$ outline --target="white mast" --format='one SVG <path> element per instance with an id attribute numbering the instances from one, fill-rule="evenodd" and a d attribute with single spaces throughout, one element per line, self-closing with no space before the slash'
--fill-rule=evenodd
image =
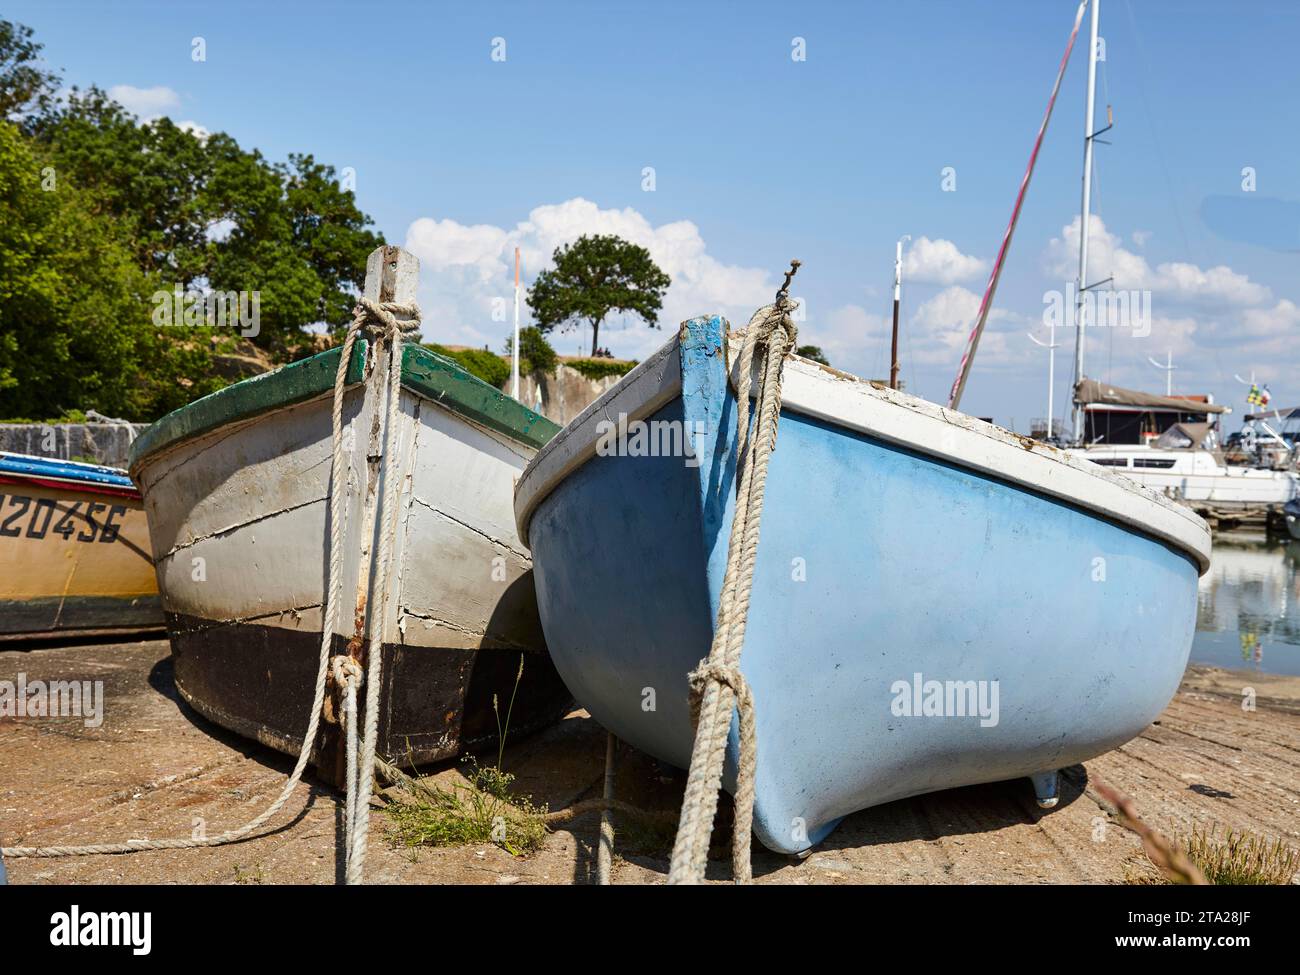
<path id="1" fill-rule="evenodd" d="M 1055 342 L 1054 334 L 1055 320 L 1049 320 L 1049 340 L 1046 344 L 1029 332 L 1029 338 L 1038 345 L 1049 350 L 1049 375 L 1046 418 L 1047 416 L 1047 438 L 1054 436 L 1053 422 L 1054 416 L 1054 364 L 1055 350 L 1061 346 Z"/>
<path id="2" fill-rule="evenodd" d="M 1095 97 L 1099 10 L 1100 0 L 1092 0 L 1091 10 L 1088 79 L 1085 110 L 1085 137 L 1081 215 L 1079 267 L 1076 300 L 1076 333 L 1074 379 L 1074 389 L 1084 377 L 1084 313 L 1086 308 L 1085 297 L 1087 290 L 1087 265 L 1090 213 L 1093 150 Z M 1077 402 L 1074 406 L 1074 440 L 1082 444 L 1084 412 Z"/>
<path id="3" fill-rule="evenodd" d="M 1172 396 L 1172 373 L 1175 368 L 1172 363 L 1172 350 L 1167 351 L 1167 359 L 1166 363 L 1161 363 L 1148 355 L 1148 361 L 1157 368 L 1166 372 L 1166 396 Z"/>
<path id="4" fill-rule="evenodd" d="M 520 251 L 517 246 L 514 251 L 515 261 L 514 306 L 514 320 L 512 350 L 512 397 L 518 401 L 519 396 L 520 328 L 520 286 L 519 282 L 520 260 Z"/>

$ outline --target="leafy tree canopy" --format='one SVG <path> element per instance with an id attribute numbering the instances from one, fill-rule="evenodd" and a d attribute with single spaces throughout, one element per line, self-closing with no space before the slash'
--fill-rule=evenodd
<path id="1" fill-rule="evenodd" d="M 203 134 L 182 129 L 166 117 L 142 123 L 96 87 L 55 98 L 60 78 L 39 66 L 41 48 L 27 27 L 0 20 L 0 117 L 10 119 L 0 136 L 0 416 L 52 417 L 78 407 L 135 419 L 151 419 L 226 381 L 213 377 L 213 357 L 241 341 L 235 329 L 158 329 L 152 321 L 157 291 L 257 292 L 260 322 L 254 341 L 271 362 L 287 361 L 314 347 L 304 329 L 319 322 L 332 329 L 346 324 L 364 277 L 366 256 L 381 242 L 332 168 L 303 153 L 275 163 L 223 133 Z"/>
<path id="2" fill-rule="evenodd" d="M 0 416 L 56 418 L 76 408 L 94 408 L 105 414 L 138 420 L 151 419 L 223 384 L 211 374 L 211 329 L 187 329 L 180 335 L 153 327 L 149 297 L 159 286 L 158 276 L 138 267 L 116 224 L 96 216 L 90 200 L 66 182 L 42 189 L 44 162 L 39 149 L 10 123 L 0 121 Z"/>
<path id="3" fill-rule="evenodd" d="M 632 312 L 650 327 L 656 327 L 663 296 L 670 284 L 670 278 L 653 261 L 647 249 L 612 235 L 583 235 L 575 242 L 557 248 L 553 255 L 554 268 L 541 271 L 528 294 L 527 301 L 542 332 L 573 327 L 584 321 L 592 325 L 592 355 L 598 353 L 598 328 L 610 312 Z"/>
<path id="4" fill-rule="evenodd" d="M 31 113 L 49 108 L 60 81 L 58 74 L 41 67 L 40 53 L 44 47 L 33 40 L 31 28 L 0 19 L 0 120 L 18 120 Z"/>

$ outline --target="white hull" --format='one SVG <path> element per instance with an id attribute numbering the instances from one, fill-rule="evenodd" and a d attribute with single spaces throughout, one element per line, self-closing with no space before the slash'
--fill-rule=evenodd
<path id="1" fill-rule="evenodd" d="M 331 444 L 329 395 L 221 427 L 141 459 L 133 472 L 145 498 L 161 596 L 177 658 L 177 687 L 200 713 L 278 749 L 297 752 L 305 725 L 323 618 Z M 535 451 L 403 387 L 393 471 L 400 480 L 390 605 L 369 610 L 382 613 L 387 750 L 427 760 L 452 756 L 481 735 L 474 729 L 492 728 L 491 693 L 510 693 L 522 654 L 528 659 L 521 702 L 557 715 L 549 680 L 563 692 L 546 655 L 537 613 L 529 555 L 516 534 L 512 507 L 513 482 Z M 370 594 L 357 588 L 376 530 L 367 533 L 367 495 L 373 523 L 374 472 L 366 465 L 371 433 L 370 409 L 357 385 L 344 395 L 344 443 L 349 473 L 339 617 L 334 628 L 337 653 L 357 634 L 354 611 Z M 543 682 L 533 702 L 523 701 L 529 681 Z M 468 716 L 469 698 L 485 713 Z"/>
<path id="2" fill-rule="evenodd" d="M 1071 451 L 1074 455 L 1092 461 L 1157 492 L 1187 502 L 1229 507 L 1263 507 L 1284 504 L 1297 494 L 1297 477 L 1290 472 L 1220 465 L 1208 450 L 1164 450 L 1140 447 L 1094 448 Z"/>

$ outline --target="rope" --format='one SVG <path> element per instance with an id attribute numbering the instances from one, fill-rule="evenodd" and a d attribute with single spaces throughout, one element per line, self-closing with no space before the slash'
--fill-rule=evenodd
<path id="1" fill-rule="evenodd" d="M 756 760 L 756 740 L 753 699 L 739 666 L 752 588 L 769 457 L 775 445 L 781 402 L 781 376 L 785 357 L 796 345 L 797 328 L 790 314 L 796 306 L 787 293 L 792 268 L 774 304 L 758 309 L 747 326 L 739 359 L 736 456 L 739 479 L 722 591 L 710 653 L 688 677 L 696 730 L 686 788 L 670 865 L 669 884 L 703 883 L 734 706 L 739 711 L 739 753 L 732 846 L 733 876 L 737 884 L 751 881 L 750 853 Z M 754 363 L 761 363 L 754 436 L 749 433 L 750 395 Z"/>
<path id="2" fill-rule="evenodd" d="M 349 802 L 352 808 L 346 865 L 346 881 L 350 886 L 362 883 L 364 862 L 368 846 L 369 805 L 373 789 L 380 705 L 379 699 L 382 671 L 382 648 L 384 613 L 389 603 L 389 586 L 392 552 L 397 532 L 398 477 L 392 466 L 396 451 L 396 427 L 400 404 L 402 336 L 417 331 L 420 323 L 419 306 L 393 303 L 377 304 L 361 299 L 352 328 L 359 328 L 367 317 L 380 323 L 389 340 L 388 387 L 384 426 L 384 445 L 380 474 L 384 490 L 380 511 L 386 520 L 373 556 L 379 610 L 368 613 L 369 647 L 366 678 L 365 729 L 360 748 L 359 770 L 349 770 Z M 348 746 L 350 758 L 355 756 L 355 726 L 353 722 Z M 394 313 L 404 313 L 412 317 L 407 321 L 400 321 Z"/>
<path id="3" fill-rule="evenodd" d="M 415 304 L 377 303 L 361 298 L 343 344 L 333 392 L 329 557 L 329 570 L 318 667 L 308 725 L 294 769 L 274 802 L 248 823 L 212 837 L 156 840 L 134 839 L 125 842 L 44 847 L 0 847 L 0 856 L 15 858 L 36 858 L 129 853 L 145 850 L 173 850 L 220 846 L 241 841 L 265 824 L 285 805 L 305 772 L 317 734 L 324 698 L 342 571 L 342 531 L 346 489 L 342 429 L 342 405 L 348 367 L 357 336 L 364 327 L 373 335 L 390 337 L 390 375 L 387 441 L 382 474 L 387 481 L 384 510 L 390 513 L 395 503 L 395 491 L 389 469 L 400 379 L 400 348 L 402 335 L 419 327 L 420 311 Z M 360 832 L 358 849 L 356 823 L 368 824 L 368 807 L 373 777 L 380 653 L 371 654 L 367 693 L 367 742 L 362 751 L 362 776 L 358 776 L 355 762 L 349 761 L 349 808 L 353 814 L 346 820 L 349 837 L 348 883 L 358 882 L 365 853 L 365 827 Z M 391 554 L 392 536 L 386 532 L 380 539 L 377 555 L 382 561 L 381 590 L 385 597 L 380 607 L 387 606 L 387 559 Z M 348 708 L 348 687 L 352 692 L 351 722 L 355 741 L 355 681 L 359 666 L 345 657 L 353 669 L 346 669 L 344 708 Z M 372 615 L 371 641 L 381 630 Z M 410 321 L 398 320 L 397 315 L 409 316 Z"/>
<path id="4" fill-rule="evenodd" d="M 614 766 L 616 739 L 612 732 L 607 732 L 603 796 L 596 864 L 597 868 L 597 883 L 602 886 L 611 885 L 614 834 L 612 811 L 609 804 L 613 798 L 614 782 Z"/>

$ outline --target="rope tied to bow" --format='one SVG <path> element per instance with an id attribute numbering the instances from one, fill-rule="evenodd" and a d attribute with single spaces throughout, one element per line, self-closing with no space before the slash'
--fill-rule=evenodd
<path id="1" fill-rule="evenodd" d="M 728 548 L 727 562 L 710 652 L 688 676 L 696 730 L 688 776 L 670 867 L 669 884 L 703 883 L 734 708 L 738 712 L 739 734 L 732 850 L 733 879 L 740 885 L 752 880 L 750 856 L 757 746 L 754 701 L 740 667 L 758 547 L 769 457 L 775 447 L 781 402 L 782 365 L 795 346 L 798 331 L 792 315 L 797 306 L 787 291 L 800 262 L 794 260 L 774 303 L 757 310 L 746 327 L 738 360 L 736 461 L 738 484 Z M 750 432 L 750 396 L 755 368 L 759 373 L 754 431 Z"/>
<path id="2" fill-rule="evenodd" d="M 348 371 L 355 342 L 362 331 L 375 343 L 385 341 L 388 348 L 388 380 L 381 475 L 385 488 L 381 511 L 388 521 L 374 552 L 380 611 L 368 614 L 370 647 L 380 647 L 382 636 L 382 609 L 388 605 L 388 573 L 396 531 L 397 475 L 392 468 L 400 394 L 402 339 L 419 329 L 422 314 L 415 303 L 377 302 L 360 298 L 343 342 L 333 390 L 328 547 L 328 573 L 319 657 L 311 710 L 296 764 L 277 798 L 264 811 L 244 825 L 211 837 L 155 840 L 134 839 L 123 842 L 69 846 L 0 848 L 0 855 L 15 858 L 131 853 L 143 850 L 176 850 L 225 845 L 246 839 L 281 810 L 304 775 L 315 742 L 324 705 L 327 675 L 332 675 L 343 693 L 343 710 L 347 745 L 346 878 L 349 885 L 361 882 L 368 837 L 369 805 L 375 772 L 381 653 L 370 653 L 367 670 L 347 655 L 330 656 L 330 648 L 338 614 L 343 562 L 343 516 L 346 505 L 347 473 L 343 434 L 342 409 Z M 358 756 L 356 726 L 356 692 L 363 682 L 366 686 L 366 725 Z M 372 368 L 366 378 L 366 396 L 379 370 Z"/>
<path id="3" fill-rule="evenodd" d="M 379 479 L 384 491 L 376 517 L 384 519 L 371 562 L 373 597 L 367 604 L 368 652 L 364 677 L 365 695 L 365 728 L 358 743 L 356 723 L 356 674 L 345 670 L 346 682 L 339 682 L 344 691 L 344 726 L 347 796 L 345 814 L 346 857 L 345 874 L 347 885 L 362 884 L 369 829 L 369 806 L 373 789 L 380 706 L 379 697 L 382 673 L 383 613 L 389 603 L 390 570 L 397 529 L 398 476 L 395 469 L 396 429 L 400 403 L 402 340 L 420 328 L 421 312 L 416 303 L 376 302 L 362 297 L 354 309 L 354 317 L 346 335 L 334 390 L 334 459 L 331 471 L 332 497 L 332 524 L 339 519 L 339 531 L 331 534 L 330 585 L 326 628 L 323 634 L 322 655 L 326 654 L 336 618 L 337 588 L 341 571 L 341 518 L 345 500 L 340 486 L 347 482 L 342 453 L 342 399 L 352 348 L 359 334 L 365 330 L 375 349 L 381 342 L 387 346 L 387 391 Z M 367 377 L 367 395 L 378 371 L 377 358 Z"/>

